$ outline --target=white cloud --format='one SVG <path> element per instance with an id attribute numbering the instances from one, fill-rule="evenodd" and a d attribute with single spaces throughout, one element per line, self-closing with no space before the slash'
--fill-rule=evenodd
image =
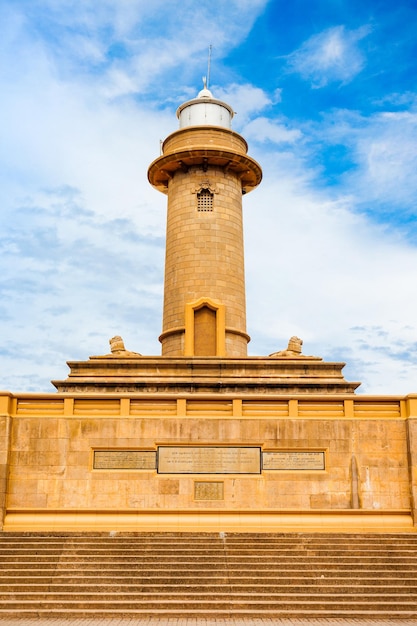
<path id="1" fill-rule="evenodd" d="M 298 129 L 289 129 L 286 125 L 264 117 L 259 117 L 247 123 L 242 132 L 246 139 L 261 142 L 269 141 L 277 144 L 286 143 L 294 143 L 302 137 L 302 132 Z"/>
<path id="2" fill-rule="evenodd" d="M 270 97 L 261 89 L 251 84 L 242 84 L 232 83 L 225 88 L 214 86 L 212 90 L 215 97 L 226 102 L 230 103 L 234 110 L 236 115 L 234 119 L 234 128 L 239 129 L 252 117 L 272 104 Z"/>
<path id="3" fill-rule="evenodd" d="M 369 197 L 397 204 L 402 201 L 413 206 L 417 199 L 417 113 L 404 112 L 402 113 L 383 113 L 372 118 L 366 131 L 358 132 L 357 137 L 356 153 L 362 170 L 363 184 L 368 191 Z"/>
<path id="4" fill-rule="evenodd" d="M 276 88 L 273 93 L 272 100 L 274 104 L 276 104 L 282 101 L 282 88 Z"/>
<path id="5" fill-rule="evenodd" d="M 334 81 L 345 83 L 349 82 L 364 68 L 365 58 L 357 43 L 369 33 L 369 28 L 365 27 L 352 31 L 347 30 L 344 26 L 338 26 L 326 30 L 308 39 L 302 46 L 287 57 L 287 64 L 289 70 L 299 74 L 305 80 L 311 82 L 313 87 L 320 88 Z"/>
<path id="6" fill-rule="evenodd" d="M 382 97 L 375 99 L 375 104 L 386 107 L 395 106 L 393 107 L 400 106 L 400 107 L 407 106 L 416 109 L 417 107 L 417 93 L 410 91 L 403 92 L 396 92 L 384 94 Z"/>
<path id="7" fill-rule="evenodd" d="M 412 110 L 397 112 L 386 111 L 371 114 L 366 117 L 356 112 L 338 111 L 326 117 L 315 133 L 326 144 L 333 145 L 337 144 L 345 146 L 349 151 L 349 158 L 353 166 L 341 179 L 345 188 L 355 195 L 358 205 L 364 206 L 371 213 L 381 212 L 382 205 L 385 212 L 403 215 L 411 211 L 415 214 L 414 208 L 417 201 L 417 113 Z"/>
<path id="8" fill-rule="evenodd" d="M 142 99 L 152 88 L 153 96 L 157 92 L 163 96 L 179 86 L 199 69 L 199 76 L 206 72 L 208 45 L 212 44 L 214 50 L 213 70 L 216 66 L 216 61 L 248 34 L 254 22 L 267 4 L 267 0 L 256 0 L 249 2 L 242 0 L 216 0 L 208 5 L 201 3 L 197 5 L 193 0 L 155 0 L 151 3 L 140 0 L 103 0 L 97 3 L 91 0 L 80 0 L 55 2 L 51 0 L 27 0 L 15 5 L 9 3 L 4 11 L 5 31 L 12 22 L 19 23 L 14 42 L 14 48 L 36 41 L 42 46 L 44 54 L 53 65 L 58 76 L 69 82 L 76 80 L 98 90 L 107 97 L 117 97 L 135 94 Z"/>

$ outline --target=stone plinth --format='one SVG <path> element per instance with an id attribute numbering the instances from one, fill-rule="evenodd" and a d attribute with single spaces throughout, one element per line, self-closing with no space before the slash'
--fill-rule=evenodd
<path id="1" fill-rule="evenodd" d="M 121 358 L 105 356 L 93 356 L 87 361 L 68 362 L 71 372 L 65 381 L 51 381 L 60 392 L 121 392 L 166 393 L 175 394 L 187 392 L 202 393 L 238 394 L 341 393 L 353 393 L 360 383 L 346 381 L 342 373 L 344 363 L 326 362 L 317 357 L 301 357 L 292 359 L 287 357 L 258 357 L 221 359 L 214 357 L 195 358 L 177 357 L 151 357 Z"/>

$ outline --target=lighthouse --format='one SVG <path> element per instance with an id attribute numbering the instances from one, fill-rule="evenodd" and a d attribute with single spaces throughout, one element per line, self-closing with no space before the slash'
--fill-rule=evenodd
<path id="1" fill-rule="evenodd" d="M 164 293 L 163 326 L 160 338 L 163 356 L 212 357 L 246 357 L 249 338 L 246 328 L 246 310 L 242 210 L 242 196 L 255 188 L 261 182 L 262 170 L 258 163 L 247 154 L 248 147 L 244 137 L 230 129 L 234 110 L 226 103 L 215 98 L 205 84 L 197 97 L 181 105 L 177 111 L 180 128 L 168 136 L 162 144 L 162 153 L 148 168 L 148 178 L 152 186 L 168 196 Z"/>
<path id="2" fill-rule="evenodd" d="M 148 167 L 148 179 L 153 187 L 167 196 L 166 248 L 162 332 L 159 337 L 162 347 L 162 355 L 152 356 L 125 349 L 122 338 L 118 335 L 110 339 L 110 353 L 92 356 L 86 361 L 68 362 L 71 372 L 65 381 L 52 381 L 60 393 L 121 393 L 168 394 L 177 399 L 179 408 L 184 405 L 184 394 L 201 395 L 214 393 L 217 405 L 217 393 L 234 396 L 234 410 L 240 411 L 241 396 L 249 394 L 328 393 L 353 393 L 359 383 L 346 381 L 341 371 L 345 364 L 324 362 L 321 357 L 303 355 L 302 340 L 295 336 L 290 339 L 287 349 L 271 350 L 267 356 L 248 356 L 247 349 L 250 338 L 247 332 L 242 207 L 242 197 L 257 187 L 262 179 L 262 168 L 248 153 L 248 145 L 244 138 L 231 128 L 234 112 L 229 104 L 215 98 L 205 84 L 197 97 L 181 104 L 176 111 L 180 127 L 163 140 L 161 154 Z"/>

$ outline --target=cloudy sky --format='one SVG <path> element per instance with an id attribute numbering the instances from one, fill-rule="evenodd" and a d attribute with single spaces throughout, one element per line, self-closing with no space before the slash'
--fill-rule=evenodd
<path id="1" fill-rule="evenodd" d="M 248 140 L 250 154 L 263 166 L 263 185 L 244 198 L 248 325 L 251 355 L 263 355 L 284 348 L 291 334 L 304 338 L 304 352 L 347 363 L 344 376 L 363 383 L 358 392 L 396 394 L 417 393 L 417 4 L 412 0 L 219 0 L 99 0 L 2 0 L 0 7 L 0 329 L 0 388 L 15 391 L 54 391 L 49 380 L 67 377 L 66 360 L 83 360 L 109 351 L 108 339 L 117 333 L 123 336 L 127 348 L 148 355 L 160 355 L 166 198 L 148 185 L 146 173 L 149 163 L 159 155 L 160 141 L 177 128 L 176 107 L 199 92 L 207 66 L 208 47 L 212 46 L 210 87 L 215 97 L 226 100 L 235 109 L 234 128 Z"/>

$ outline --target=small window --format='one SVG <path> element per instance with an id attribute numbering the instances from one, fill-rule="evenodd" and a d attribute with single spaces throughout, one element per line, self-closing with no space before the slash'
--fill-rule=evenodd
<path id="1" fill-rule="evenodd" d="M 197 205 L 198 211 L 208 212 L 209 211 L 213 211 L 213 198 L 214 194 L 208 189 L 201 189 L 201 191 L 197 193 Z"/>

